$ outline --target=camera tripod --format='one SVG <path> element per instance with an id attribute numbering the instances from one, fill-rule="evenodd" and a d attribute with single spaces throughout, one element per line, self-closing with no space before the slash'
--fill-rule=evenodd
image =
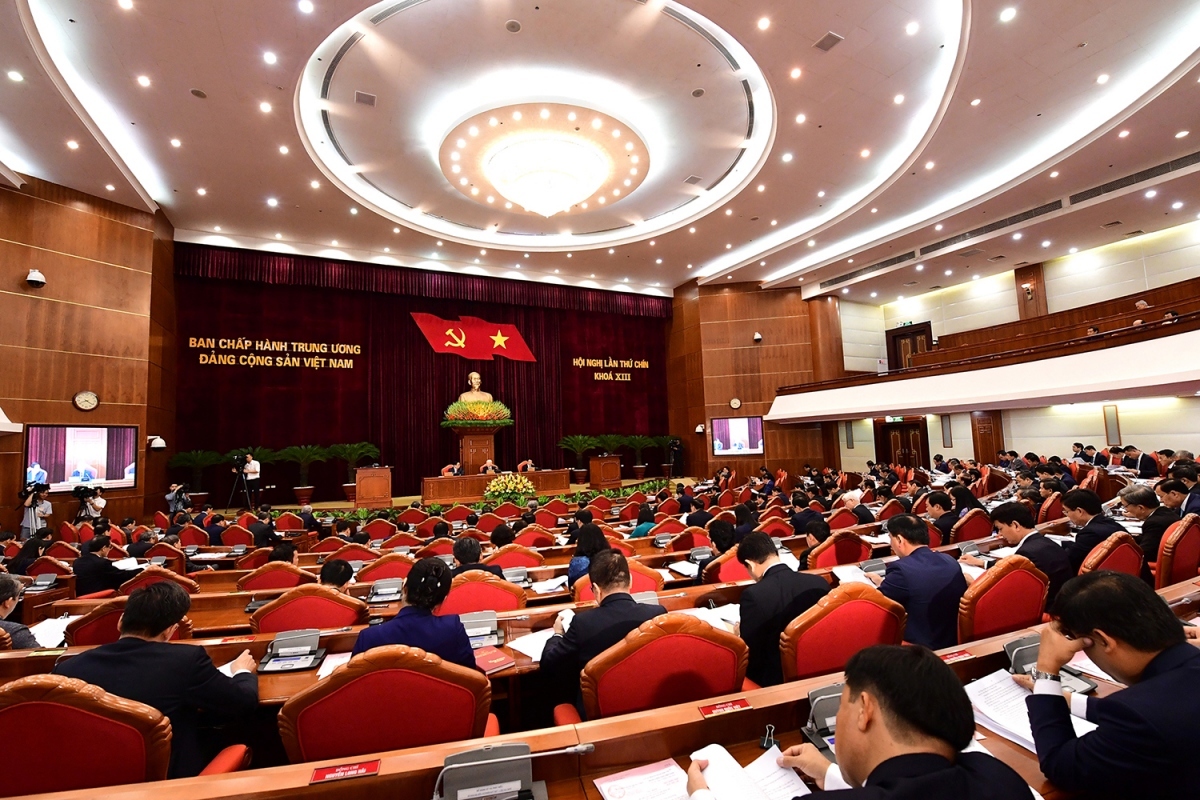
<path id="1" fill-rule="evenodd" d="M 246 500 L 245 508 L 252 510 L 249 488 L 246 482 L 245 473 L 245 465 L 243 461 L 236 466 L 236 477 L 226 504 L 226 508 L 233 508 L 232 503 L 233 497 L 238 493 L 239 484 Z"/>

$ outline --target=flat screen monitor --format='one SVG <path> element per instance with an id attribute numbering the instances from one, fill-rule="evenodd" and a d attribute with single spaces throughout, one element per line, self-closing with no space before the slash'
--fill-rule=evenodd
<path id="1" fill-rule="evenodd" d="M 27 425 L 25 481 L 49 484 L 52 492 L 72 491 L 76 485 L 102 486 L 107 489 L 135 487 L 138 430 L 136 426 L 83 426 Z"/>
<path id="2" fill-rule="evenodd" d="M 737 418 L 720 418 L 711 420 L 713 456 L 744 455 L 758 455 L 764 453 L 763 440 L 763 425 L 761 417 L 741 417 Z"/>

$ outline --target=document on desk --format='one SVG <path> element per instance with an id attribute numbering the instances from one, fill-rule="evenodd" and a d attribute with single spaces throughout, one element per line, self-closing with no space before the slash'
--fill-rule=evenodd
<path id="1" fill-rule="evenodd" d="M 1015 683 L 1011 674 L 1002 669 L 965 686 L 965 690 L 972 702 L 976 722 L 995 733 L 1036 753 L 1025 699 L 1033 693 Z M 1095 724 L 1081 718 L 1070 716 L 1077 736 L 1082 736 L 1096 728 Z"/>
<path id="2" fill-rule="evenodd" d="M 831 570 L 838 579 L 840 583 L 863 583 L 870 586 L 875 587 L 875 583 L 870 580 L 859 566 L 855 565 L 839 565 L 831 568 Z"/>
<path id="3" fill-rule="evenodd" d="M 997 559 L 1001 559 L 1016 554 L 1016 547 L 1008 546 L 1010 547 L 1005 547 L 995 548 L 989 551 L 986 555 Z"/>
<path id="4" fill-rule="evenodd" d="M 139 564 L 136 558 L 132 557 L 118 560 L 112 562 L 114 567 L 123 571 L 135 571 L 144 568 L 143 565 Z"/>
<path id="5" fill-rule="evenodd" d="M 347 652 L 342 653 L 328 653 L 317 672 L 318 681 L 327 677 L 338 667 L 348 663 L 353 653 Z"/>
<path id="6" fill-rule="evenodd" d="M 707 623 L 716 629 L 728 632 L 732 632 L 732 624 L 726 624 L 726 620 L 719 614 L 719 609 L 704 607 L 697 607 L 678 610 L 670 613 L 675 613 L 684 614 L 698 618 Z"/>
<path id="7" fill-rule="evenodd" d="M 789 550 L 785 549 L 778 554 L 781 562 L 794 571 L 798 571 L 800 568 L 800 563 L 796 556 Z"/>
<path id="8" fill-rule="evenodd" d="M 960 563 L 960 568 L 968 580 L 972 582 L 976 580 L 984 574 L 986 570 L 982 567 L 971 565 L 964 563 Z"/>
<path id="9" fill-rule="evenodd" d="M 532 583 L 530 587 L 536 594 L 548 594 L 557 591 L 566 587 L 568 582 L 568 576 L 563 575 L 543 581 Z"/>
<path id="10" fill-rule="evenodd" d="M 699 565 L 689 561 L 676 561 L 668 565 L 669 570 L 690 578 L 694 578 L 698 575 Z"/>
<path id="11" fill-rule="evenodd" d="M 65 616 L 67 617 L 49 618 L 29 627 L 30 630 L 40 647 L 50 649 L 56 648 L 63 644 L 66 627 L 73 621 L 80 618 L 79 616 Z"/>
<path id="12" fill-rule="evenodd" d="M 205 552 L 193 554 L 187 558 L 194 561 L 215 560 L 229 557 L 230 553 L 218 552 Z"/>
<path id="13" fill-rule="evenodd" d="M 703 775 L 716 800 L 790 800 L 794 797 L 810 794 L 810 790 L 794 770 L 777 766 L 776 759 L 780 757 L 779 747 L 772 747 L 744 769 L 722 745 L 713 744 L 694 752 L 690 758 L 708 760 L 708 766 L 703 770 Z"/>
<path id="14" fill-rule="evenodd" d="M 510 648 L 531 658 L 535 664 L 540 662 L 545 645 L 554 633 L 552 627 L 532 633 L 511 640 L 507 643 Z"/>
<path id="15" fill-rule="evenodd" d="M 886 533 L 875 535 L 865 535 L 859 536 L 862 540 L 874 546 L 881 546 L 889 544 L 890 540 L 890 535 Z"/>
<path id="16" fill-rule="evenodd" d="M 605 800 L 687 800 L 687 774 L 673 759 L 665 760 L 594 780 L 597 789 Z"/>

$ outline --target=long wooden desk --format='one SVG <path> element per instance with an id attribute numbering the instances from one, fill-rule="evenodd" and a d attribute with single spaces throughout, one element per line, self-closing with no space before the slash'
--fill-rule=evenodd
<path id="1" fill-rule="evenodd" d="M 441 477 L 425 477 L 422 483 L 422 504 L 436 503 L 442 504 L 475 502 L 484 499 L 484 493 L 489 482 L 497 476 L 488 474 Z M 536 471 L 522 474 L 530 480 L 539 495 L 557 495 L 570 493 L 570 471 L 564 469 Z"/>

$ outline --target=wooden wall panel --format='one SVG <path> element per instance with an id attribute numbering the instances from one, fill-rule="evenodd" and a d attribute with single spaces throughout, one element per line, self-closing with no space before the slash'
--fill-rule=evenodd
<path id="1" fill-rule="evenodd" d="M 173 227 L 160 210 L 154 217 L 154 229 L 148 346 L 146 416 L 145 437 L 160 436 L 169 444 L 166 451 L 146 451 L 143 470 L 144 502 L 140 513 L 148 517 L 161 507 L 168 483 L 167 462 L 176 450 L 177 430 L 177 338 L 175 310 Z"/>
<path id="2" fill-rule="evenodd" d="M 1043 267 L 1042 263 L 1038 263 L 1014 269 L 1014 287 L 1017 298 L 1018 311 L 1021 320 L 1030 319 L 1048 315 L 1048 308 Z M 1029 292 L 1027 296 L 1025 285 L 1029 285 Z"/>

